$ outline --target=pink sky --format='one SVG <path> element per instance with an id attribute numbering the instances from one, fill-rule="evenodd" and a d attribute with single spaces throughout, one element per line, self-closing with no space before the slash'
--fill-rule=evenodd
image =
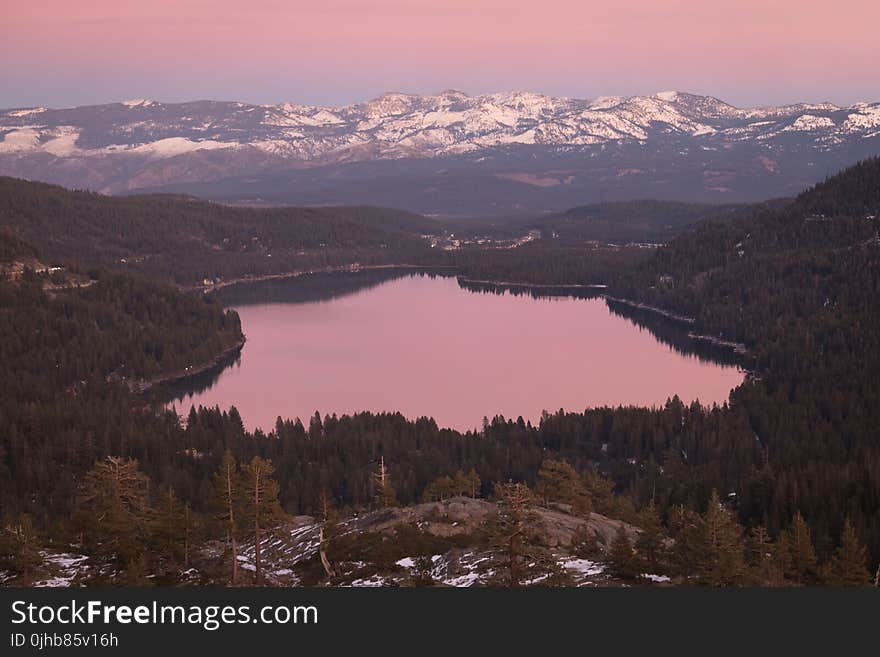
<path id="1" fill-rule="evenodd" d="M 0 108 L 37 104 L 63 106 L 143 96 L 167 101 L 210 98 L 265 102 L 341 103 L 370 98 L 389 90 L 425 93 L 456 87 L 469 93 L 521 89 L 585 98 L 600 95 L 626 95 L 672 89 L 711 94 L 741 105 L 802 100 L 848 102 L 880 99 L 880 2 L 873 0 L 666 0 L 654 2 L 631 0 L 544 0 L 529 3 L 512 0 L 448 0 L 428 2 L 413 0 L 146 0 L 4 0 Z"/>

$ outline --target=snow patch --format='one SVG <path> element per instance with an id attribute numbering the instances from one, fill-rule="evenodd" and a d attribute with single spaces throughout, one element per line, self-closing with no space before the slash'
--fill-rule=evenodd
<path id="1" fill-rule="evenodd" d="M 718 131 L 711 126 L 701 125 L 696 128 L 697 129 L 692 130 L 691 135 L 695 137 L 700 136 L 714 134 Z"/>
<path id="2" fill-rule="evenodd" d="M 31 108 L 9 111 L 6 116 L 15 117 L 22 117 L 42 113 L 48 111 L 43 107 L 37 107 L 35 108 Z"/>
<path id="3" fill-rule="evenodd" d="M 384 587 L 387 583 L 386 579 L 378 575 L 370 576 L 372 577 L 353 580 L 350 585 L 352 587 Z"/>
<path id="4" fill-rule="evenodd" d="M 621 104 L 624 100 L 624 98 L 617 96 L 604 96 L 594 99 L 589 105 L 589 109 L 599 110 L 604 109 L 609 109 Z"/>
<path id="5" fill-rule="evenodd" d="M 123 101 L 119 103 L 129 108 L 142 107 L 149 107 L 158 104 L 154 101 L 149 99 L 140 98 L 136 98 Z"/>
<path id="6" fill-rule="evenodd" d="M 664 101 L 671 102 L 677 100 L 679 96 L 679 92 L 672 90 L 657 92 L 654 96 Z"/>
<path id="7" fill-rule="evenodd" d="M 794 131 L 810 131 L 835 127 L 834 123 L 830 118 L 806 114 L 799 116 L 791 125 L 784 127 L 783 132 Z"/>
<path id="8" fill-rule="evenodd" d="M 49 553 L 43 552 L 44 563 L 53 576 L 33 583 L 33 587 L 70 587 L 78 576 L 84 573 L 87 565 L 88 557 L 84 555 L 69 553 Z"/>
<path id="9" fill-rule="evenodd" d="M 570 558 L 559 562 L 565 569 L 579 574 L 586 577 L 600 574 L 604 572 L 604 567 L 602 564 L 585 559 L 577 558 Z"/>
<path id="10" fill-rule="evenodd" d="M 80 130 L 72 126 L 59 126 L 54 132 L 51 138 L 42 144 L 42 150 L 58 157 L 68 157 L 77 153 L 80 151 L 76 143 L 80 135 Z"/>
<path id="11" fill-rule="evenodd" d="M 625 142 L 648 143 L 657 132 L 700 138 L 704 150 L 725 148 L 727 144 L 749 140 L 767 141 L 787 132 L 803 132 L 813 146 L 826 149 L 856 138 L 876 136 L 880 130 L 880 103 L 858 103 L 843 110 L 829 103 L 739 109 L 712 98 L 665 90 L 650 96 L 602 97 L 589 101 L 518 91 L 469 96 L 453 90 L 434 95 L 420 96 L 391 92 L 369 102 L 337 107 L 293 104 L 252 106 L 239 103 L 212 103 L 207 114 L 187 115 L 184 106 L 162 105 L 169 115 L 144 121 L 144 112 L 120 113 L 119 108 L 136 109 L 160 104 L 140 97 L 122 102 L 107 125 L 88 122 L 88 132 L 110 146 L 88 150 L 76 144 L 87 123 L 81 108 L 67 117 L 64 110 L 51 110 L 49 125 L 14 125 L 24 120 L 35 124 L 46 116 L 44 108 L 25 108 L 0 112 L 0 154 L 13 155 L 43 152 L 59 157 L 82 157 L 133 154 L 162 159 L 199 151 L 251 147 L 276 157 L 305 161 L 349 161 L 462 154 L 509 145 L 541 145 L 557 149 Z"/>
<path id="12" fill-rule="evenodd" d="M 146 154 L 156 157 L 165 158 L 201 150 L 215 150 L 235 148 L 241 145 L 237 142 L 223 142 L 211 140 L 196 141 L 181 137 L 171 137 L 147 143 L 126 150 L 128 152 Z"/>
<path id="13" fill-rule="evenodd" d="M 40 133 L 35 126 L 23 126 L 6 133 L 0 143 L 0 153 L 16 153 L 26 151 L 33 151 L 39 149 L 40 137 Z"/>
<path id="14" fill-rule="evenodd" d="M 880 126 L 880 104 L 876 104 L 870 105 L 862 103 L 855 106 L 859 112 L 850 113 L 842 127 L 844 132 L 852 133 L 871 130 Z"/>

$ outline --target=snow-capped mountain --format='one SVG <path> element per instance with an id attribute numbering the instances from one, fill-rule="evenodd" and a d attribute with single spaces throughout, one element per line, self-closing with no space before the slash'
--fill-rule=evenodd
<path id="1" fill-rule="evenodd" d="M 653 186 L 674 175 L 684 161 L 700 162 L 701 188 L 684 196 L 726 195 L 732 199 L 747 196 L 737 183 L 746 168 L 742 156 L 769 175 L 782 177 L 778 192 L 805 182 L 803 172 L 792 178 L 789 161 L 816 169 L 812 178 L 824 177 L 831 166 L 880 151 L 880 103 L 860 103 L 845 108 L 826 103 L 740 109 L 712 97 L 676 92 L 626 98 L 612 97 L 582 100 L 518 92 L 469 96 L 456 90 L 429 96 L 388 93 L 368 102 L 338 107 L 286 104 L 268 105 L 205 101 L 174 104 L 138 99 L 112 104 L 67 109 L 27 108 L 0 110 L 0 173 L 113 192 L 192 185 L 246 177 L 260 181 L 259 188 L 266 191 L 265 177 L 291 176 L 294 188 L 303 193 L 326 189 L 329 179 L 317 172 L 333 170 L 332 177 L 357 178 L 415 173 L 412 161 L 435 160 L 455 170 L 466 164 L 509 184 L 539 188 L 580 187 L 586 178 L 596 181 L 596 166 L 615 177 L 646 177 L 653 182 L 639 196 L 652 196 Z M 339 201 L 352 200 L 344 192 Z M 613 184 L 605 195 L 614 195 Z"/>

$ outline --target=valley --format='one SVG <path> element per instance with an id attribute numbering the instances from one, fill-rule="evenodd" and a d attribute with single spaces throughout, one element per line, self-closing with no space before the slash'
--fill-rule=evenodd
<path id="1" fill-rule="evenodd" d="M 5 2 L 0 107 L 0 604 L 10 653 L 82 647 L 115 648 L 119 654 L 328 652 L 537 654 L 583 648 L 604 653 L 776 653 L 853 652 L 876 643 L 876 599 L 880 580 L 880 3 L 645 1 L 363 0 L 150 0 Z"/>
<path id="2" fill-rule="evenodd" d="M 439 546 L 426 526 L 410 526 L 418 505 L 468 494 L 494 506 L 497 517 L 461 546 L 468 559 L 492 558 L 506 585 L 571 583 L 569 565 L 582 558 L 596 574 L 575 582 L 650 584 L 644 573 L 692 585 L 867 584 L 879 551 L 878 483 L 876 345 L 878 159 L 869 159 L 786 201 L 711 210 L 704 221 L 675 220 L 670 205 L 631 206 L 598 222 L 605 238 L 615 216 L 653 216 L 663 229 L 678 224 L 670 241 L 645 248 L 643 239 L 618 245 L 588 231 L 596 210 L 572 212 L 542 228 L 540 218 L 515 228 L 539 231 L 540 237 L 509 250 L 475 245 L 439 252 L 423 236 L 458 232 L 458 224 L 372 208 L 235 208 L 171 196 L 112 198 L 3 178 L 0 212 L 4 263 L 40 263 L 40 273 L 25 266 L 0 283 L 1 376 L 2 504 L 18 533 L 4 535 L 4 582 L 50 581 L 61 562 L 81 564 L 81 584 L 187 583 L 195 559 L 201 582 L 262 583 L 301 562 L 268 535 L 296 543 L 297 530 L 318 522 L 327 534 L 330 574 L 318 553 L 305 558 L 314 583 L 454 584 L 455 577 L 486 585 L 467 568 L 445 576 L 450 546 Z M 281 298 L 329 309 L 319 275 L 274 279 L 291 272 L 345 268 L 334 285 L 343 296 L 370 279 L 381 285 L 397 276 L 390 266 L 401 262 L 456 273 L 475 300 L 539 300 L 554 286 L 604 285 L 607 297 L 629 301 L 620 314 L 662 344 L 680 347 L 683 332 L 737 347 L 739 364 L 751 373 L 719 406 L 685 402 L 670 388 L 667 401 L 645 407 L 607 399 L 577 410 L 549 410 L 533 421 L 487 408 L 481 428 L 456 430 L 421 413 L 403 414 L 393 401 L 376 410 L 298 410 L 257 429 L 235 406 L 194 408 L 181 420 L 158 400 L 132 393 L 129 382 L 175 373 L 237 347 L 247 329 L 233 308 L 245 295 L 281 288 Z M 611 538 L 584 531 L 585 557 L 554 548 L 538 521 L 562 504 L 582 523 L 622 522 L 634 529 Z M 243 518 L 253 518 L 246 488 L 258 471 L 272 483 L 260 515 L 266 543 L 255 541 L 250 524 L 229 526 L 222 512 L 222 472 L 239 481 L 233 502 Z M 247 575 L 251 547 L 279 552 L 265 571 Z M 263 276 L 263 282 L 187 294 L 181 288 Z M 368 512 L 397 519 L 380 529 L 345 524 Z M 540 384 L 533 367 L 519 367 L 513 358 L 504 377 Z M 409 387 L 441 376 L 440 364 L 410 371 Z M 468 281 L 510 281 L 521 286 L 498 298 L 485 287 Z M 505 559 L 511 527 L 527 528 L 530 538 Z M 808 535 L 805 561 L 792 560 L 792 537 Z M 379 390 L 380 363 L 359 387 Z M 319 365 L 298 384 L 314 389 L 323 370 Z M 411 331 L 405 336 L 427 354 L 432 342 Z M 709 528 L 724 527 L 724 543 L 712 543 Z M 573 371 L 589 381 L 590 360 Z M 134 490 L 114 488 L 121 472 Z M 499 239 L 511 239 L 509 225 L 497 227 Z M 283 376 L 306 374 L 291 364 Z M 328 346 L 343 351 L 351 337 Z M 95 519 L 112 517 L 113 531 Z M 576 348 L 554 345 L 571 358 Z"/>
<path id="3" fill-rule="evenodd" d="M 706 406 L 727 401 L 730 390 L 742 382 L 742 373 L 733 365 L 712 362 L 705 353 L 700 359 L 682 331 L 677 352 L 608 309 L 605 302 L 586 287 L 547 290 L 531 296 L 509 291 L 486 293 L 441 272 L 415 273 L 399 270 L 381 280 L 354 290 L 341 290 L 334 274 L 313 277 L 312 284 L 325 292 L 318 299 L 297 302 L 290 299 L 298 283 L 294 280 L 237 289 L 231 307 L 239 314 L 248 342 L 238 359 L 219 374 L 209 389 L 176 394 L 172 403 L 184 417 L 191 407 L 236 407 L 248 429 L 272 430 L 278 417 L 307 419 L 315 413 L 341 415 L 362 412 L 399 412 L 409 419 L 430 416 L 441 426 L 464 432 L 481 427 L 485 417 L 520 417 L 536 425 L 544 412 L 564 408 L 571 410 L 600 406 L 660 406 L 676 393 L 686 404 L 699 398 Z"/>

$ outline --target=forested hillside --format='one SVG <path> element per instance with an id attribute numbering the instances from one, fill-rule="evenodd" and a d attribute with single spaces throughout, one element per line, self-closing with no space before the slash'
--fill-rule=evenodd
<path id="1" fill-rule="evenodd" d="M 443 230 L 439 223 L 416 214 L 382 208 L 360 207 L 317 208 L 249 208 L 224 206 L 191 198 L 175 196 L 110 197 L 88 192 L 73 192 L 57 186 L 0 177 L 0 226 L 4 226 L 3 243 L 14 238 L 35 244 L 47 260 L 86 268 L 109 265 L 125 271 L 134 271 L 182 284 L 193 284 L 205 278 L 230 278 L 360 262 L 383 262 L 425 253 L 429 249 L 419 235 Z"/>
<path id="2" fill-rule="evenodd" d="M 105 275 L 80 287 L 53 289 L 44 287 L 44 277 L 28 272 L 21 281 L 0 283 L 0 374 L 4 382 L 4 397 L 32 401 L 56 398 L 60 391 L 110 377 L 133 382 L 200 365 L 209 361 L 241 340 L 241 326 L 236 312 L 226 311 L 210 298 L 181 294 L 168 287 L 120 275 Z"/>
<path id="3" fill-rule="evenodd" d="M 595 245 L 579 241 L 541 239 L 515 249 L 493 250 L 466 249 L 458 252 L 449 260 L 461 275 L 470 280 L 546 285 L 583 284 L 607 284 L 623 270 L 630 269 L 643 260 L 651 256 L 651 249 L 632 247 L 615 248 Z"/>
<path id="4" fill-rule="evenodd" d="M 649 564 L 679 577 L 682 584 L 739 585 L 867 584 L 880 559 L 880 413 L 878 305 L 880 301 L 880 160 L 874 159 L 846 171 L 786 204 L 754 208 L 732 221 L 704 223 L 657 249 L 587 251 L 581 242 L 542 240 L 511 250 L 462 249 L 455 257 L 464 276 L 541 283 L 609 283 L 610 294 L 694 317 L 693 331 L 745 343 L 751 375 L 723 407 L 686 406 L 674 398 L 663 409 L 605 408 L 547 413 L 536 427 L 517 418 L 487 418 L 482 431 L 465 434 L 441 428 L 432 419 L 407 419 L 395 414 L 280 419 L 272 433 L 246 431 L 236 409 L 184 409 L 185 421 L 131 393 L 129 381 L 197 363 L 239 339 L 238 320 L 213 301 L 116 274 L 54 282 L 51 274 L 27 274 L 0 287 L 0 337 L 4 386 L 0 406 L 0 510 L 14 533 L 4 535 L 9 581 L 26 583 L 45 550 L 79 552 L 91 563 L 91 582 L 147 583 L 146 573 L 162 572 L 168 583 L 182 582 L 193 545 L 205 546 L 213 583 L 228 581 L 224 565 L 235 562 L 235 540 L 253 543 L 254 516 L 279 532 L 291 514 L 313 513 L 331 533 L 342 513 L 409 504 L 459 493 L 472 471 L 480 484 L 468 494 L 495 497 L 503 511 L 517 493 L 527 507 L 566 503 L 633 523 L 653 541 L 638 548 L 641 554 L 674 546 Z M 603 547 L 625 579 L 632 547 L 625 536 Z M 258 515 L 247 487 L 261 476 L 273 482 Z M 361 546 L 345 544 L 353 561 L 373 559 L 380 548 L 366 535 Z M 87 258 L 89 245 L 70 246 L 61 231 L 56 241 L 37 242 Z M 399 532 L 426 554 L 434 545 L 409 526 Z M 109 230 L 110 217 L 95 237 L 122 249 L 127 239 Z M 311 582 L 333 582 L 314 555 Z M 9 251 L 30 252 L 26 232 L 16 235 Z M 498 526 L 473 539 L 497 547 Z M 510 480 L 531 487 L 533 493 L 503 488 Z M 157 205 L 199 202 L 155 199 Z"/>
<path id="5" fill-rule="evenodd" d="M 738 491 L 742 518 L 782 526 L 799 509 L 819 536 L 836 536 L 848 515 L 859 533 L 869 539 L 875 559 L 880 552 L 880 388 L 875 372 L 880 368 L 880 333 L 877 329 L 880 303 L 880 159 L 871 159 L 847 170 L 799 196 L 790 206 L 772 211 L 764 210 L 742 217 L 730 225 L 710 224 L 679 238 L 631 273 L 620 277 L 614 287 L 617 294 L 696 317 L 698 330 L 747 344 L 756 378 L 734 392 L 730 408 L 720 415 L 714 446 L 687 451 L 689 464 L 695 473 L 712 468 L 729 453 L 750 454 L 727 475 L 714 480 Z"/>
<path id="6" fill-rule="evenodd" d="M 702 220 L 711 219 L 724 220 L 733 218 L 749 206 L 733 204 L 719 205 L 649 200 L 601 203 L 574 207 L 564 212 L 544 217 L 534 225 L 542 230 L 545 237 L 556 237 L 562 239 L 593 240 L 603 242 L 665 242 L 680 233 L 690 225 Z"/>

